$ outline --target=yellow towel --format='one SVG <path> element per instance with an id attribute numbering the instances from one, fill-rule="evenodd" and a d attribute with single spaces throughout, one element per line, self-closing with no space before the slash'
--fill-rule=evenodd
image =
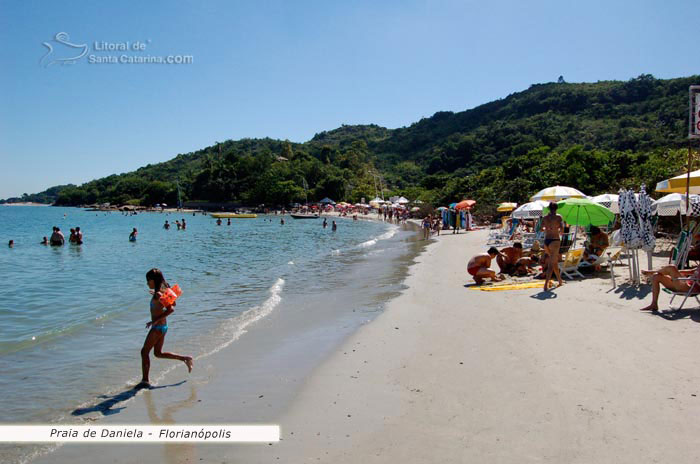
<path id="1" fill-rule="evenodd" d="M 517 290 L 523 289 L 536 288 L 544 288 L 544 281 L 530 281 L 532 282 L 518 283 L 513 283 L 499 284 L 484 286 L 472 286 L 468 288 L 474 290 L 489 291 Z"/>

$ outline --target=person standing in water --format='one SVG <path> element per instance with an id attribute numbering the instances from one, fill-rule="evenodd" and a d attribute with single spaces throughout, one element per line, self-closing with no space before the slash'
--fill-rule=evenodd
<path id="1" fill-rule="evenodd" d="M 167 219 L 164 224 L 163 228 L 167 230 L 170 228 L 170 225 Z"/>
<path id="2" fill-rule="evenodd" d="M 229 217 L 227 221 L 227 226 L 230 226 L 231 224 L 231 220 Z"/>
<path id="3" fill-rule="evenodd" d="M 186 228 L 186 223 L 184 218 L 183 217 L 181 222 L 182 226 L 182 230 L 185 230 Z"/>
<path id="4" fill-rule="evenodd" d="M 333 219 L 332 224 L 332 230 L 334 233 L 337 229 L 337 225 L 335 221 Z"/>
<path id="5" fill-rule="evenodd" d="M 193 358 L 190 356 L 183 356 L 178 354 L 162 351 L 165 337 L 168 327 L 166 318 L 174 312 L 175 302 L 172 306 L 164 307 L 160 301 L 161 293 L 170 287 L 159 269 L 153 268 L 147 272 L 146 277 L 148 287 L 153 290 L 153 296 L 150 302 L 151 321 L 146 324 L 146 328 L 150 328 L 141 350 L 142 368 L 142 380 L 138 387 L 147 388 L 151 387 L 149 378 L 150 364 L 150 360 L 149 353 L 153 348 L 155 357 L 159 358 L 174 359 L 184 362 L 190 373 L 193 367 Z"/>
<path id="6" fill-rule="evenodd" d="M 81 227 L 76 227 L 75 230 L 76 240 L 76 244 L 78 245 L 82 245 L 83 243 L 83 234 L 80 228 Z"/>
<path id="7" fill-rule="evenodd" d="M 53 246 L 63 246 L 65 242 L 65 238 L 64 236 L 58 227 L 54 226 L 53 228 L 53 232 L 50 239 L 50 245 Z"/>
<path id="8" fill-rule="evenodd" d="M 40 244 L 45 245 L 49 245 L 48 237 L 44 236 L 42 242 L 40 242 Z"/>
<path id="9" fill-rule="evenodd" d="M 137 237 L 138 232 L 136 228 L 133 228 L 133 229 L 130 235 L 129 236 L 129 241 L 135 242 Z"/>

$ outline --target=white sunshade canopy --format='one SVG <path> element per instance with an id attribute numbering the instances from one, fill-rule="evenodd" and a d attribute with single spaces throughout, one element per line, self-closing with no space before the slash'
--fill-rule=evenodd
<path id="1" fill-rule="evenodd" d="M 545 201 L 538 200 L 532 202 L 526 203 L 514 210 L 511 214 L 512 217 L 521 219 L 526 218 L 534 218 L 541 217 L 543 209 L 549 205 L 549 202 Z"/>

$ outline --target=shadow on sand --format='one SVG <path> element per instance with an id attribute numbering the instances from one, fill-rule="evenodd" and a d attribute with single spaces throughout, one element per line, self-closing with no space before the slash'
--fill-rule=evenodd
<path id="1" fill-rule="evenodd" d="M 114 408 L 114 406 L 133 398 L 141 389 L 155 390 L 159 389 L 179 386 L 187 382 L 184 379 L 183 381 L 168 385 L 146 387 L 138 385 L 114 395 L 101 395 L 97 398 L 105 398 L 105 400 L 91 407 L 83 408 L 78 408 L 70 414 L 74 416 L 79 416 L 93 412 L 98 412 L 105 416 L 118 413 L 126 407 L 122 407 Z"/>
<path id="2" fill-rule="evenodd" d="M 614 289 L 614 293 L 619 294 L 621 299 L 633 300 L 634 299 L 644 299 L 650 294 L 651 290 L 651 285 L 645 285 L 637 287 L 629 284 L 625 284 L 618 286 Z"/>

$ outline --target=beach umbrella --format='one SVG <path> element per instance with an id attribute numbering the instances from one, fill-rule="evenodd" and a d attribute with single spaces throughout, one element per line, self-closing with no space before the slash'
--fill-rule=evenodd
<path id="1" fill-rule="evenodd" d="M 323 199 L 318 203 L 324 204 L 328 204 L 335 205 L 336 203 L 331 199 L 327 197 Z"/>
<path id="2" fill-rule="evenodd" d="M 454 209 L 457 204 L 456 202 L 454 203 L 452 203 L 448 205 L 449 209 Z"/>
<path id="3" fill-rule="evenodd" d="M 651 212 L 660 216 L 674 216 L 680 212 L 682 215 L 686 215 L 686 195 L 678 193 L 670 193 L 651 203 Z M 697 203 L 700 201 L 700 195 L 690 194 L 690 203 Z M 692 207 L 691 209 L 691 215 L 692 213 Z"/>
<path id="4" fill-rule="evenodd" d="M 619 214 L 620 211 L 619 206 L 619 195 L 615 194 L 603 194 L 596 196 L 592 197 L 591 200 L 604 206 L 610 209 L 614 213 Z"/>
<path id="5" fill-rule="evenodd" d="M 569 198 L 586 198 L 586 195 L 574 188 L 563 186 L 555 186 L 543 189 L 531 197 L 531 201 L 541 200 L 544 201 L 558 201 Z"/>
<path id="6" fill-rule="evenodd" d="M 458 211 L 471 209 L 476 203 L 476 201 L 472 200 L 464 200 L 454 205 L 454 209 Z"/>
<path id="7" fill-rule="evenodd" d="M 438 211 L 446 210 L 449 208 L 442 206 L 437 208 Z"/>
<path id="8" fill-rule="evenodd" d="M 658 192 L 679 193 L 686 193 L 686 190 L 688 174 L 686 173 L 675 177 L 661 181 L 662 182 L 657 183 L 655 190 Z M 690 194 L 700 194 L 700 170 L 697 170 L 690 173 Z"/>
<path id="9" fill-rule="evenodd" d="M 640 192 L 637 199 L 637 213 L 640 226 L 640 236 L 642 243 L 642 248 L 648 252 L 653 251 L 655 244 L 655 238 L 653 232 L 653 227 L 651 221 L 652 214 L 651 209 L 651 200 L 645 190 L 645 185 L 642 185 Z"/>
<path id="10" fill-rule="evenodd" d="M 564 221 L 569 225 L 584 226 L 592 226 L 590 225 L 600 226 L 607 225 L 615 219 L 614 213 L 609 209 L 586 198 L 571 198 L 557 202 L 557 214 L 561 215 Z M 544 207 L 542 214 L 545 215 L 549 213 L 549 207 Z"/>
<path id="11" fill-rule="evenodd" d="M 405 204 L 409 203 L 409 200 L 402 196 L 397 200 L 397 203 L 401 204 Z"/>
<path id="12" fill-rule="evenodd" d="M 420 211 L 420 207 L 416 207 L 418 206 L 411 208 L 412 209 L 409 211 L 414 212 Z"/>
<path id="13" fill-rule="evenodd" d="M 517 203 L 507 202 L 505 202 L 498 205 L 497 210 L 499 212 L 505 212 L 512 211 L 517 208 Z"/>
<path id="14" fill-rule="evenodd" d="M 527 218 L 536 218 L 541 217 L 543 212 L 544 208 L 548 206 L 548 202 L 539 200 L 532 202 L 526 203 L 517 208 L 511 213 L 512 217 L 520 219 Z"/>

